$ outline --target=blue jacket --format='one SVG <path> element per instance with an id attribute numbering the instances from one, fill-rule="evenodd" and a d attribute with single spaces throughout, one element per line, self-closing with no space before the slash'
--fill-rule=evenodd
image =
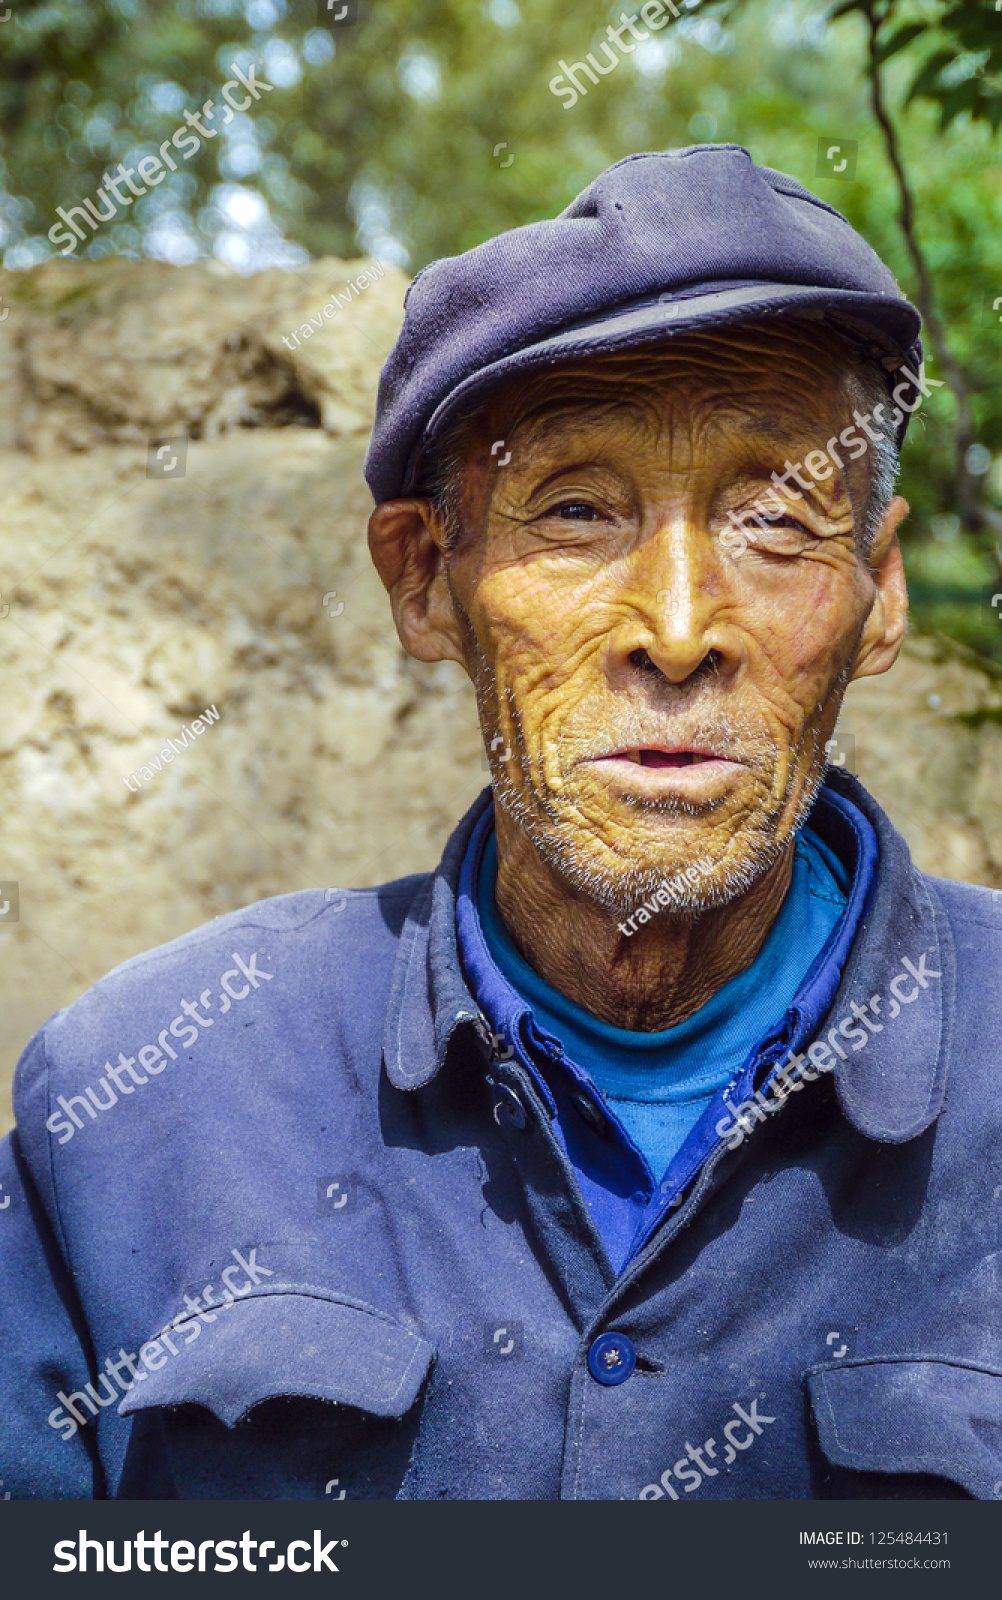
<path id="1" fill-rule="evenodd" d="M 125 964 L 45 1025 L 21 1058 L 15 1089 L 17 1131 L 0 1149 L 0 1492 L 16 1498 L 869 1498 L 1002 1496 L 1002 1297 L 1000 1293 L 1002 918 L 987 891 L 921 875 L 881 810 L 853 780 L 836 773 L 827 782 L 861 808 L 877 833 L 880 867 L 821 1032 L 835 1044 L 834 1071 L 819 1069 L 726 1128 L 675 1205 L 617 1275 L 585 1203 L 539 1075 L 491 1039 L 469 992 L 457 950 L 456 893 L 467 844 L 489 794 L 461 822 L 436 873 L 350 893 L 302 892 L 263 902 Z"/>

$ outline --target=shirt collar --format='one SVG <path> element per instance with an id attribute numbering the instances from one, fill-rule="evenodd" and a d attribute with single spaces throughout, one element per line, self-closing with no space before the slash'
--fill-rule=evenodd
<path id="1" fill-rule="evenodd" d="M 830 1031 L 876 994 L 881 997 L 880 1022 L 861 1048 L 846 1047 L 834 1070 L 839 1098 L 846 1116 L 867 1138 L 895 1142 L 911 1139 L 928 1127 L 942 1108 L 949 1062 L 954 969 L 952 941 L 946 916 L 927 880 L 913 868 L 906 843 L 862 785 L 839 769 L 830 769 L 811 815 L 811 826 L 850 868 L 852 880 L 848 909 L 828 949 L 815 961 L 795 1002 L 804 1011 L 789 1036 Z M 464 975 L 457 932 L 457 907 L 464 870 L 472 883 L 472 858 L 479 855 L 474 835 L 491 827 L 492 791 L 488 788 L 478 797 L 449 840 L 438 868 L 425 882 L 407 916 L 400 939 L 386 1015 L 384 1058 L 389 1079 L 399 1089 L 417 1089 L 437 1075 L 458 1033 L 489 1053 L 489 1029 Z M 510 990 L 497 973 L 504 1008 L 494 1012 L 495 1019 L 518 1029 L 527 1007 L 513 1006 Z M 930 975 L 924 987 L 912 979 L 906 961 Z M 915 994 L 902 1004 L 902 982 Z"/>

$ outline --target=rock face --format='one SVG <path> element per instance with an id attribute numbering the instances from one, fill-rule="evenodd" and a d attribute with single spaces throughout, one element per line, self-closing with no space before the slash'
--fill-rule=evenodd
<path id="1" fill-rule="evenodd" d="M 24 274 L 1 274 L 0 359 L 8 400 L 0 422 L 0 883 L 17 883 L 18 904 L 0 888 L 0 1130 L 9 1124 L 7 1089 L 15 1060 L 35 1027 L 115 964 L 238 906 L 302 887 L 360 885 L 431 867 L 451 826 L 487 779 L 471 693 L 458 667 L 413 664 L 402 653 L 364 542 L 370 499 L 360 472 L 380 365 L 399 327 L 405 279 L 359 262 L 318 261 L 302 272 L 238 277 L 214 265 L 179 268 L 118 260 L 92 264 L 56 261 Z M 1002 694 L 997 680 L 947 647 L 914 640 L 891 675 L 852 687 L 843 718 L 860 774 L 903 831 L 923 868 L 1002 886 Z M 207 707 L 219 714 L 197 734 L 191 724 Z"/>

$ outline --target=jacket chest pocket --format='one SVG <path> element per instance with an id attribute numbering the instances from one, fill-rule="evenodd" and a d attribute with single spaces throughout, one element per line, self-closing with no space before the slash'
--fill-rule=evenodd
<path id="1" fill-rule="evenodd" d="M 889 1356 L 817 1368 L 806 1375 L 819 1445 L 828 1466 L 825 1498 L 1002 1498 L 1002 1371 L 937 1357 Z"/>
<path id="2" fill-rule="evenodd" d="M 131 1390 L 118 1410 L 136 1419 L 121 1490 L 122 1498 L 145 1498 L 171 1480 L 178 1498 L 395 1498 L 410 1461 L 422 1410 L 417 1401 L 434 1356 L 433 1346 L 413 1331 L 369 1307 L 309 1294 L 271 1291 L 238 1300 L 188 1344 L 183 1343 L 185 1324 L 172 1336 L 178 1352 Z"/>

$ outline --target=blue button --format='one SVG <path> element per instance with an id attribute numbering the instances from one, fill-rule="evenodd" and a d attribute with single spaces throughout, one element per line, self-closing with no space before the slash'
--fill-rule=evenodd
<path id="1" fill-rule="evenodd" d="M 623 1334 L 608 1332 L 594 1339 L 588 1353 L 588 1368 L 593 1378 L 598 1382 L 607 1386 L 620 1384 L 630 1377 L 636 1365 L 636 1351 L 631 1341 Z"/>
<path id="2" fill-rule="evenodd" d="M 518 1095 L 508 1084 L 495 1085 L 494 1116 L 499 1125 L 503 1123 L 520 1130 L 526 1126 L 526 1112 Z"/>

